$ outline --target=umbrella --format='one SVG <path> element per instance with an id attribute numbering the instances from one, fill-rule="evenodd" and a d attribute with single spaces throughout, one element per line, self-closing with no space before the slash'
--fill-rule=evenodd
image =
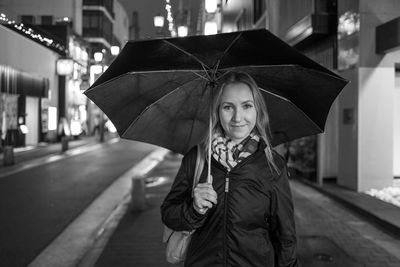
<path id="1" fill-rule="evenodd" d="M 259 30 L 243 31 L 205 36 L 193 36 L 182 38 L 168 38 L 137 41 L 129 41 L 109 67 L 85 93 L 108 117 L 114 124 L 120 136 L 124 138 L 155 144 L 183 154 L 203 139 L 209 126 L 209 106 L 212 95 L 211 90 L 220 77 L 229 71 L 245 71 L 253 77 L 262 91 L 270 117 L 271 136 L 272 144 L 276 145 L 302 137 L 323 132 L 325 123 L 331 104 L 346 84 L 346 80 L 303 55 L 265 29 Z"/>

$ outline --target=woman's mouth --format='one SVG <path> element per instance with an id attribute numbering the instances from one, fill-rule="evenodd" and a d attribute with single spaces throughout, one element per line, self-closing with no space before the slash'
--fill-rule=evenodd
<path id="1" fill-rule="evenodd" d="M 238 128 L 242 128 L 246 126 L 247 125 L 231 125 L 231 127 Z"/>

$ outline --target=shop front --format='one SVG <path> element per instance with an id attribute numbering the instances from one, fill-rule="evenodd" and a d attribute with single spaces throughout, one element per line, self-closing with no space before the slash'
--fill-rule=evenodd
<path id="1" fill-rule="evenodd" d="M 37 76 L 37 75 L 25 72 L 6 66 L 0 65 L 0 114 L 1 112 L 0 127 L 2 146 L 10 146 L 19 147 L 27 145 L 36 145 L 40 142 L 44 132 L 43 131 L 44 127 L 41 127 L 41 98 L 48 98 L 49 83 L 48 79 Z"/>

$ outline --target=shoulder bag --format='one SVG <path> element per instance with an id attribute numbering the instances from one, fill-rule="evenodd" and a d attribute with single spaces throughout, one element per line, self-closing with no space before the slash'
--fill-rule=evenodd
<path id="1" fill-rule="evenodd" d="M 189 231 L 175 231 L 171 229 L 164 225 L 163 242 L 167 243 L 166 248 L 166 258 L 169 263 L 176 264 L 184 261 L 186 256 L 186 252 L 191 239 L 191 235 L 193 234 L 195 230 Z M 205 159 L 203 155 L 201 145 L 197 145 L 197 155 L 194 176 L 193 180 L 192 193 L 193 198 L 193 192 L 198 182 L 204 167 L 204 163 Z"/>

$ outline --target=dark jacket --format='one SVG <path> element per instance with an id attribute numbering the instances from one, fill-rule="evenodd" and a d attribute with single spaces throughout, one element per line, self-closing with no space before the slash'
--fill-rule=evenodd
<path id="1" fill-rule="evenodd" d="M 288 176 L 285 161 L 274 151 L 274 160 L 280 171 L 279 175 L 269 166 L 264 150 L 264 146 L 261 142 L 258 151 L 245 159 L 236 166 L 228 173 L 226 168 L 214 159 L 212 161 L 213 186 L 218 195 L 218 204 L 202 216 L 194 210 L 191 195 L 192 184 L 196 159 L 196 147 L 190 150 L 184 157 L 180 168 L 170 191 L 161 206 L 162 220 L 169 228 L 178 231 L 196 229 L 188 249 L 185 265 L 190 267 L 233 266 L 243 267 L 252 266 L 272 267 L 277 266 L 300 266 L 296 256 L 296 237 L 291 194 L 288 182 Z M 207 166 L 206 164 L 200 179 L 200 183 L 205 183 L 207 174 Z"/>

